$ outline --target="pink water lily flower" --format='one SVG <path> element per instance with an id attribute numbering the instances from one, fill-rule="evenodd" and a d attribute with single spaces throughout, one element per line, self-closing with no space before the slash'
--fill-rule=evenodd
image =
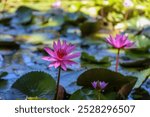
<path id="1" fill-rule="evenodd" d="M 134 42 L 132 42 L 127 38 L 129 37 L 121 34 L 117 34 L 116 37 L 112 37 L 111 35 L 107 38 L 107 42 L 115 48 L 119 49 L 124 48 L 129 48 L 133 46 L 134 44 Z"/>
<path id="2" fill-rule="evenodd" d="M 134 44 L 134 42 L 130 41 L 127 36 L 126 36 L 122 34 L 117 34 L 116 37 L 112 37 L 111 35 L 106 39 L 108 43 L 114 47 L 114 48 L 118 49 L 118 50 L 116 58 L 116 69 L 115 67 L 116 73 L 118 71 L 119 59 L 120 50 L 124 48 L 129 48 L 133 46 Z"/>
<path id="3" fill-rule="evenodd" d="M 93 87 L 93 88 L 97 89 L 101 89 L 101 90 L 105 89 L 105 87 L 109 84 L 103 81 L 95 81 L 91 83 Z"/>
<path id="4" fill-rule="evenodd" d="M 125 8 L 126 7 L 132 7 L 133 6 L 133 2 L 130 0 L 124 0 L 123 4 Z"/>
<path id="5" fill-rule="evenodd" d="M 58 0 L 52 4 L 52 7 L 55 8 L 60 8 L 61 6 L 61 2 L 62 1 Z"/>
<path id="6" fill-rule="evenodd" d="M 43 60 L 49 61 L 51 62 L 49 66 L 50 67 L 54 66 L 56 68 L 60 67 L 64 70 L 66 71 L 67 70 L 67 66 L 70 65 L 75 64 L 77 63 L 72 60 L 72 59 L 80 56 L 80 52 L 76 53 L 72 53 L 75 49 L 76 47 L 75 46 L 71 44 L 67 44 L 66 41 L 63 41 L 62 44 L 60 40 L 57 40 L 59 41 L 53 43 L 53 50 L 49 49 L 51 48 L 45 47 L 44 50 L 50 55 L 48 56 L 42 57 Z"/>

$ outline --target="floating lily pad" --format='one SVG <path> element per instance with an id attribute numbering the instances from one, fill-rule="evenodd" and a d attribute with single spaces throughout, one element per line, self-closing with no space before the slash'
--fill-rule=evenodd
<path id="1" fill-rule="evenodd" d="M 9 74 L 7 72 L 3 72 L 1 73 L 0 74 L 0 79 L 5 76 Z"/>
<path id="2" fill-rule="evenodd" d="M 80 25 L 80 29 L 82 33 L 83 38 L 84 37 L 95 33 L 99 31 L 102 26 L 101 25 L 101 21 L 86 21 Z"/>
<path id="3" fill-rule="evenodd" d="M 106 67 L 110 66 L 110 64 L 109 57 L 107 56 L 105 56 L 98 60 L 94 57 L 96 56 L 90 55 L 88 53 L 84 52 L 83 51 L 81 57 L 82 63 L 81 61 L 82 66 L 89 67 L 89 68 L 98 67 Z"/>
<path id="4" fill-rule="evenodd" d="M 104 81 L 108 83 L 109 83 L 105 90 L 107 92 L 114 92 L 114 91 L 119 93 L 121 96 L 126 97 L 130 92 L 134 86 L 137 80 L 137 78 L 132 76 L 123 76 L 122 74 L 102 68 L 93 68 L 95 69 L 90 69 L 86 71 L 80 75 L 77 81 L 77 83 L 79 86 L 88 87 L 92 87 L 91 82 L 96 81 Z M 120 91 L 121 88 L 125 88 L 123 89 L 127 91 L 126 92 L 124 91 L 125 92 Z M 125 86 L 129 85 L 128 86 L 128 87 Z"/>
<path id="5" fill-rule="evenodd" d="M 120 65 L 124 67 L 131 67 L 129 68 L 133 67 L 132 68 L 138 67 L 142 68 L 140 67 L 149 67 L 150 65 L 150 58 L 142 58 L 144 59 L 130 60 L 120 62 Z"/>
<path id="6" fill-rule="evenodd" d="M 0 41 L 0 49 L 19 49 L 20 45 L 13 41 Z"/>
<path id="7" fill-rule="evenodd" d="M 32 13 L 33 9 L 30 8 L 25 6 L 23 6 L 19 7 L 16 11 L 16 16 L 12 19 L 12 23 L 17 24 L 23 24 L 31 22 L 32 18 Z"/>
<path id="8" fill-rule="evenodd" d="M 80 89 L 76 91 L 76 92 L 71 95 L 70 100 L 91 100 L 94 99 L 92 100 L 96 99 L 96 98 L 95 94 L 97 93 L 92 90 L 86 88 L 84 89 Z"/>
<path id="9" fill-rule="evenodd" d="M 132 59 L 143 58 L 150 58 L 150 53 L 148 49 L 146 48 L 137 48 L 133 49 L 125 50 L 125 52 L 126 56 Z"/>
<path id="10" fill-rule="evenodd" d="M 149 26 L 145 28 L 142 33 L 143 34 L 149 38 L 150 38 L 150 26 Z"/>
<path id="11" fill-rule="evenodd" d="M 150 68 L 148 69 L 146 69 L 137 73 L 138 80 L 137 81 L 134 87 L 135 88 L 139 88 L 144 82 L 149 76 L 150 78 Z"/>
<path id="12" fill-rule="evenodd" d="M 9 73 L 5 72 L 1 72 L 3 73 L 0 73 L 0 88 L 5 87 L 7 84 L 7 80 L 1 78 L 7 75 Z"/>
<path id="13" fill-rule="evenodd" d="M 80 89 L 75 92 L 71 95 L 70 100 L 97 100 L 97 92 L 98 91 L 87 88 L 82 88 L 84 89 Z M 116 99 L 117 95 L 115 92 L 110 92 L 112 93 L 104 93 L 100 95 L 100 100 L 111 100 Z"/>
<path id="14" fill-rule="evenodd" d="M 34 97 L 28 97 L 27 100 L 48 100 L 46 98 Z"/>
<path id="15" fill-rule="evenodd" d="M 35 72 L 31 72 L 24 75 L 19 78 L 12 86 L 14 88 L 19 90 L 23 93 L 30 97 L 34 97 L 43 95 L 47 94 L 51 92 L 54 92 L 56 85 L 55 80 L 48 74 L 44 72 L 33 71 Z"/>
<path id="16" fill-rule="evenodd" d="M 134 89 L 134 90 L 131 96 L 134 100 L 150 100 L 150 94 L 145 90 L 141 88 L 138 88 Z"/>
<path id="17" fill-rule="evenodd" d="M 6 81 L 8 80 L 0 79 L 0 88 L 2 88 L 6 86 L 8 82 Z"/>
<path id="18" fill-rule="evenodd" d="M 109 57 L 105 57 L 99 60 L 97 60 L 94 56 L 87 54 L 89 53 L 83 52 L 82 51 L 81 59 L 84 61 L 88 61 L 86 62 L 98 64 L 105 63 L 109 62 Z"/>
<path id="19" fill-rule="evenodd" d="M 150 46 L 150 39 L 143 35 L 139 35 L 134 37 L 136 41 L 136 47 L 141 48 L 149 48 Z"/>
<path id="20" fill-rule="evenodd" d="M 0 15 L 0 24 L 6 25 L 10 25 L 9 24 L 11 20 L 14 15 L 8 13 L 4 13 L 1 17 Z"/>

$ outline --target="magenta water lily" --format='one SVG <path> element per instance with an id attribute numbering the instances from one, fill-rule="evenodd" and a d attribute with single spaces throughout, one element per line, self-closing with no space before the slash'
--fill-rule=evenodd
<path id="1" fill-rule="evenodd" d="M 108 84 L 109 83 L 107 83 L 103 81 L 95 81 L 91 83 L 94 89 L 104 90 Z"/>
<path id="2" fill-rule="evenodd" d="M 56 68 L 60 67 L 64 70 L 66 71 L 67 70 L 67 66 L 70 65 L 75 64 L 77 63 L 72 60 L 72 59 L 80 56 L 80 52 L 76 53 L 72 53 L 75 49 L 76 47 L 75 46 L 71 44 L 67 44 L 66 41 L 64 41 L 61 43 L 59 39 L 56 44 L 56 42 L 53 43 L 53 50 L 49 49 L 51 48 L 45 47 L 44 50 L 50 55 L 48 56 L 42 57 L 43 60 L 49 61 L 51 62 L 49 66 L 49 67 L 53 67 L 54 66 Z"/>
<path id="3" fill-rule="evenodd" d="M 119 57 L 120 49 L 129 48 L 133 46 L 134 44 L 135 43 L 131 41 L 127 38 L 129 37 L 122 34 L 117 34 L 116 37 L 112 37 L 111 35 L 106 39 L 108 43 L 114 47 L 114 48 L 118 49 L 116 60 L 116 73 L 118 71 Z"/>
<path id="4" fill-rule="evenodd" d="M 96 89 L 97 94 L 95 95 L 97 95 L 97 99 L 100 100 L 101 98 L 101 94 L 103 90 L 107 87 L 108 83 L 107 83 L 104 81 L 95 81 L 91 83 L 94 89 Z"/>
<path id="5" fill-rule="evenodd" d="M 53 67 L 54 66 L 55 68 L 59 68 L 58 74 L 57 85 L 55 97 L 54 99 L 57 99 L 59 87 L 60 76 L 61 68 L 66 71 L 68 66 L 69 65 L 76 64 L 78 64 L 71 59 L 73 59 L 80 56 L 80 52 L 74 53 L 73 52 L 75 49 L 77 47 L 71 44 L 66 44 L 68 43 L 64 40 L 61 44 L 61 42 L 59 39 L 58 41 L 53 43 L 53 50 L 47 47 L 44 48 L 44 49 L 49 55 L 50 56 L 46 56 L 42 57 L 42 59 L 50 62 L 50 63 L 49 67 Z"/>

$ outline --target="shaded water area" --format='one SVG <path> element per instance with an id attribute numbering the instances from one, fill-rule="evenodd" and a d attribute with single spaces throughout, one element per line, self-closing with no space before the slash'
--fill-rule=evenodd
<path id="1" fill-rule="evenodd" d="M 108 22 L 106 16 L 102 16 L 101 9 L 105 9 L 106 6 L 99 3 L 102 6 L 96 11 L 98 15 L 92 14 L 92 15 L 79 11 L 74 12 L 61 8 L 50 8 L 44 11 L 25 6 L 21 6 L 17 8 L 15 12 L 11 13 L 7 10 L 0 13 L 0 53 L 1 57 L 0 64 L 0 73 L 6 72 L 8 73 L 0 78 L 0 99 L 4 100 L 11 99 L 15 100 L 18 99 L 26 99 L 27 96 L 19 91 L 11 87 L 13 83 L 23 75 L 29 72 L 34 71 L 43 71 L 49 74 L 56 80 L 58 70 L 54 68 L 48 68 L 49 63 L 40 58 L 48 54 L 44 51 L 44 47 L 48 47 L 52 48 L 53 41 L 57 41 L 58 39 L 65 40 L 77 46 L 76 51 L 80 51 L 82 54 L 80 58 L 74 59 L 78 64 L 73 65 L 69 67 L 67 71 L 62 71 L 60 84 L 63 86 L 68 94 L 72 94 L 82 87 L 76 84 L 77 79 L 79 75 L 88 69 L 93 68 L 106 68 L 115 72 L 116 56 L 117 51 L 111 47 L 106 43 L 106 39 L 109 35 L 116 32 L 127 33 L 129 37 L 133 41 L 135 41 L 136 47 L 131 50 L 121 50 L 120 57 L 120 63 L 118 71 L 122 74 L 126 76 L 130 75 L 138 78 L 135 88 L 139 87 L 141 85 L 140 90 L 136 95 L 135 99 L 150 99 L 150 82 L 149 78 L 145 78 L 150 75 L 150 34 L 149 36 L 150 28 L 150 22 L 149 17 L 144 15 L 140 17 L 136 16 L 132 16 L 128 19 L 129 27 L 125 29 L 123 26 L 121 30 L 117 28 L 114 32 L 114 25 L 125 23 L 120 17 L 119 21 L 112 21 Z M 92 2 L 94 3 L 83 4 L 83 9 L 84 7 L 91 8 L 97 8 L 96 2 Z M 140 22 L 141 20 L 148 23 L 141 28 L 135 27 L 135 22 Z M 131 93 L 128 97 L 128 99 L 134 99 Z M 44 98 L 50 99 L 52 98 L 45 94 Z M 110 16 L 114 15 L 110 9 Z M 115 14 L 118 18 L 123 13 L 120 13 L 119 16 Z M 132 93 L 135 91 L 133 88 Z M 49 6 L 53 3 L 51 2 Z M 139 13 L 143 11 L 137 12 Z"/>

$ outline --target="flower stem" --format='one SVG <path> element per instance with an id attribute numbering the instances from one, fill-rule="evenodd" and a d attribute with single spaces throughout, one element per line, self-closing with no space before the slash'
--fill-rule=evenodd
<path id="1" fill-rule="evenodd" d="M 117 53 L 116 60 L 116 69 L 115 69 L 117 73 L 118 69 L 119 61 L 119 56 L 120 50 L 119 48 Z"/>
<path id="2" fill-rule="evenodd" d="M 101 99 L 100 96 L 101 91 L 99 89 L 97 92 L 97 100 L 100 100 Z"/>
<path id="3" fill-rule="evenodd" d="M 61 71 L 61 67 L 59 67 L 58 72 L 57 82 L 56 91 L 55 95 L 54 100 L 57 100 L 59 88 L 60 76 Z"/>

